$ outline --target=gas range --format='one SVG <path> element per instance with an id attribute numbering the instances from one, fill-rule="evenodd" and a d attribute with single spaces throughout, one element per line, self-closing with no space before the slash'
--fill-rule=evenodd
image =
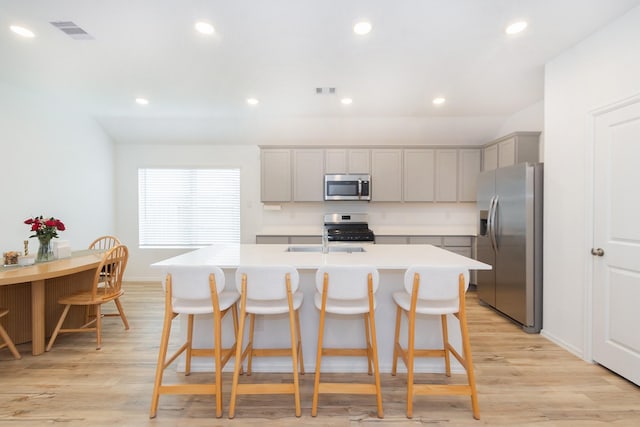
<path id="1" fill-rule="evenodd" d="M 369 229 L 368 222 L 368 214 L 342 214 L 334 213 L 334 214 L 324 214 L 324 226 L 327 233 L 328 241 L 333 242 L 375 242 L 375 236 L 372 230 Z"/>

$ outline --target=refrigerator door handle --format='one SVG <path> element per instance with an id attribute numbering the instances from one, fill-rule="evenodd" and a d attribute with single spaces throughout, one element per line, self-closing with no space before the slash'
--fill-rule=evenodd
<path id="1" fill-rule="evenodd" d="M 492 199 L 491 209 L 490 216 L 490 238 L 493 249 L 496 251 L 498 250 L 498 246 L 496 236 L 496 221 L 497 211 L 499 200 L 499 196 L 495 195 Z"/>
<path id="2" fill-rule="evenodd" d="M 491 246 L 492 250 L 496 251 L 495 250 L 491 236 L 492 236 L 493 220 L 493 209 L 495 196 L 492 196 L 489 202 L 489 207 L 487 221 L 487 236 L 489 239 Z"/>

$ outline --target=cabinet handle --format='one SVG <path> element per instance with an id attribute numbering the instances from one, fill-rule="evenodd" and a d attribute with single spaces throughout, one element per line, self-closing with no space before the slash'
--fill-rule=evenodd
<path id="1" fill-rule="evenodd" d="M 592 247 L 591 252 L 592 255 L 602 257 L 604 254 L 604 250 L 601 248 L 593 248 Z"/>

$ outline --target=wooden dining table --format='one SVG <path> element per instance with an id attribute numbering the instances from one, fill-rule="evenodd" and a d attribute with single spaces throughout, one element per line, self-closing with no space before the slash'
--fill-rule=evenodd
<path id="1" fill-rule="evenodd" d="M 0 306 L 10 309 L 6 318 L 5 328 L 16 344 L 32 341 L 32 355 L 41 355 L 45 350 L 45 339 L 53 330 L 63 308 L 57 301 L 60 296 L 68 294 L 76 290 L 90 288 L 102 257 L 102 251 L 84 250 L 72 252 L 71 257 L 25 266 L 0 266 Z M 79 311 L 70 316 L 69 323 L 76 323 L 85 315 Z"/>

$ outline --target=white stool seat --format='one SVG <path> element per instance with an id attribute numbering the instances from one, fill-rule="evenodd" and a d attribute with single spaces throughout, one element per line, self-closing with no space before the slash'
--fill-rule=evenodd
<path id="1" fill-rule="evenodd" d="M 289 311 L 289 307 L 287 299 L 271 300 L 265 300 L 247 299 L 246 309 L 248 313 L 252 313 L 256 314 L 265 315 L 286 313 Z M 303 300 L 303 293 L 299 290 L 293 293 L 293 309 L 297 310 L 301 307 Z"/>
<path id="2" fill-rule="evenodd" d="M 198 299 L 176 298 L 174 296 L 172 304 L 174 313 L 187 314 L 209 314 L 214 312 L 211 302 L 211 298 L 203 299 Z M 224 311 L 229 308 L 238 301 L 240 294 L 235 291 L 224 291 L 218 294 L 218 302 L 220 311 Z"/>
<path id="3" fill-rule="evenodd" d="M 416 313 L 421 314 L 433 315 L 450 314 L 458 312 L 458 298 L 454 300 L 426 300 L 418 299 L 416 306 Z M 409 311 L 411 307 L 411 295 L 404 291 L 393 292 L 393 301 L 404 310 Z"/>
<path id="4" fill-rule="evenodd" d="M 364 314 L 369 312 L 369 302 L 368 298 L 364 298 L 349 300 L 344 300 L 332 298 L 327 298 L 325 311 L 330 313 L 346 315 Z M 314 294 L 314 304 L 317 309 L 322 310 L 322 294 L 317 292 Z M 374 309 L 376 304 L 374 300 Z"/>

